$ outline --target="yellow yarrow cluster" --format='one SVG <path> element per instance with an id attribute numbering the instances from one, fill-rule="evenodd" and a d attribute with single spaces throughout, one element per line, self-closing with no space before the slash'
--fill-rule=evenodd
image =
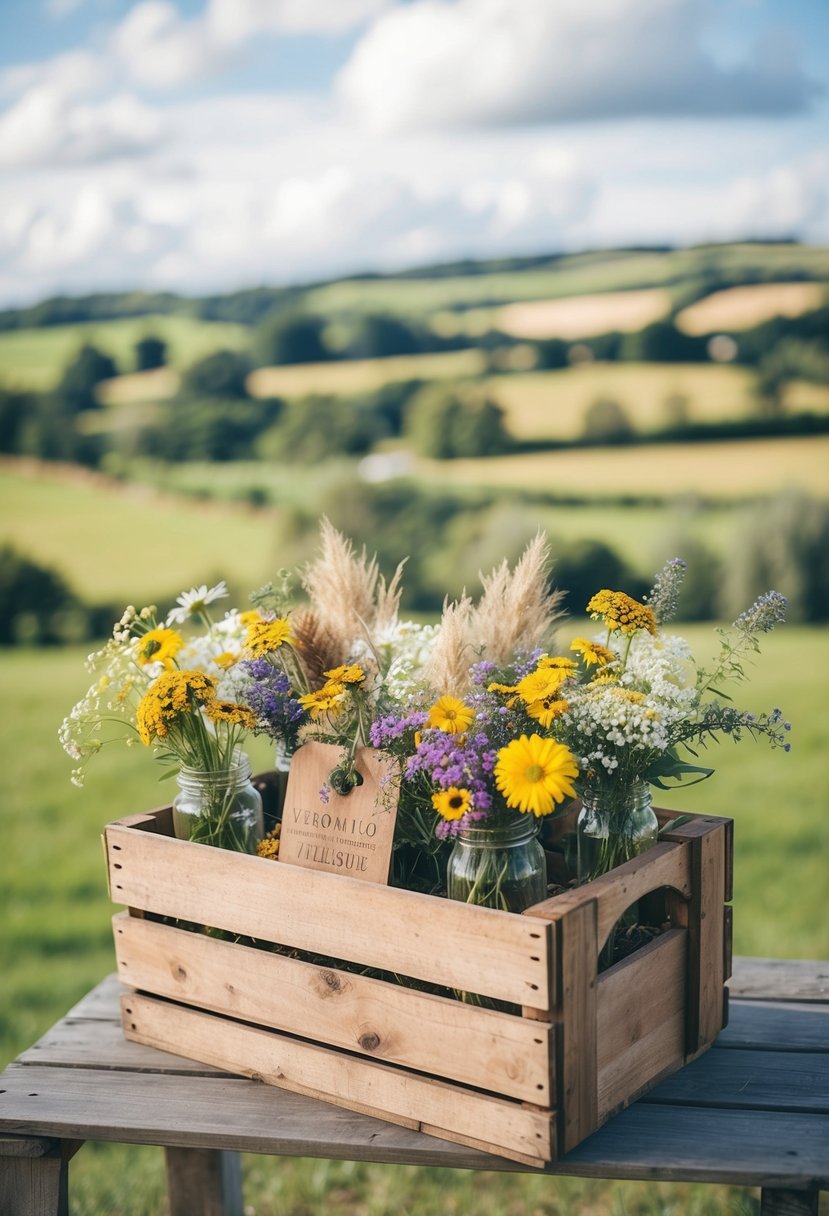
<path id="1" fill-rule="evenodd" d="M 213 722 L 240 726 L 248 730 L 252 730 L 256 727 L 257 719 L 252 710 L 235 702 L 226 700 L 212 699 L 205 704 L 205 714 Z"/>
<path id="2" fill-rule="evenodd" d="M 652 609 L 648 606 L 638 602 L 622 592 L 604 589 L 593 596 L 587 606 L 587 610 L 593 620 L 602 619 L 609 632 L 620 631 L 628 637 L 642 628 L 654 636 L 657 631 L 656 620 Z"/>
<path id="3" fill-rule="evenodd" d="M 246 623 L 245 651 L 253 658 L 261 658 L 266 657 L 287 643 L 292 641 L 288 622 L 283 618 L 276 618 L 272 620 L 267 620 L 257 615 L 255 619 Z"/>
<path id="4" fill-rule="evenodd" d="M 136 724 L 140 740 L 148 747 L 157 738 L 162 738 L 169 734 L 169 726 L 188 714 L 195 708 L 215 700 L 216 687 L 213 681 L 201 672 L 175 670 L 162 674 L 152 685 L 139 702 L 136 712 Z"/>
<path id="5" fill-rule="evenodd" d="M 327 671 L 323 673 L 327 678 L 329 682 L 347 685 L 361 683 L 365 681 L 365 671 L 358 665 L 352 664 L 350 665 L 343 665 Z"/>
<path id="6" fill-rule="evenodd" d="M 272 860 L 278 860 L 280 843 L 281 825 L 277 824 L 275 828 L 265 836 L 263 840 L 258 843 L 256 852 L 259 857 Z"/>

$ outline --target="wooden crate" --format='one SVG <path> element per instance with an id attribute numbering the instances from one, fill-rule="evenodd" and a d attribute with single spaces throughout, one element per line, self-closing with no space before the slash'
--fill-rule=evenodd
<path id="1" fill-rule="evenodd" d="M 538 1167 L 561 1156 L 647 1089 L 710 1045 L 725 1022 L 725 991 L 730 952 L 731 820 L 697 816 L 671 829 L 672 812 L 659 812 L 665 830 L 658 846 L 607 876 L 516 915 L 285 865 L 173 839 L 170 808 L 117 821 L 105 830 L 111 897 L 130 909 L 113 919 L 119 977 L 131 990 L 122 998 L 122 1024 L 127 1038 Z M 672 927 L 629 958 L 597 976 L 598 951 L 628 904 L 662 888 Z M 263 949 L 161 922 L 161 917 L 352 964 L 450 990 L 446 995 Z M 454 999 L 451 990 L 477 993 L 513 1007 L 514 1013 L 479 1007 Z"/>

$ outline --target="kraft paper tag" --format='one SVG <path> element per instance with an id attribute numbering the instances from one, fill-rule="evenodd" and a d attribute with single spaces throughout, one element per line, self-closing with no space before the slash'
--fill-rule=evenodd
<path id="1" fill-rule="evenodd" d="M 345 795 L 337 793 L 331 786 L 330 775 L 343 759 L 343 747 L 310 741 L 299 748 L 292 759 L 283 812 L 278 862 L 341 874 L 375 883 L 388 884 L 399 793 L 394 761 L 377 750 L 366 747 L 357 749 L 354 765 L 364 781 Z"/>

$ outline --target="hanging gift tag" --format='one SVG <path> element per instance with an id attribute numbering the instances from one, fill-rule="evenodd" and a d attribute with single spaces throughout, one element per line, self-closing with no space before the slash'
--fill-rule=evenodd
<path id="1" fill-rule="evenodd" d="M 359 783 L 346 792 L 352 778 L 348 766 L 343 765 L 343 747 L 310 741 L 300 747 L 293 756 L 283 812 L 278 862 L 343 874 L 374 883 L 388 884 L 399 793 L 393 759 L 374 749 L 366 747 L 357 749 L 353 769 Z"/>

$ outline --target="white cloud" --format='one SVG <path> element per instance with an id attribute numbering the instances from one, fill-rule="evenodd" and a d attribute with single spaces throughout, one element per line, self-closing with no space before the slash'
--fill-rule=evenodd
<path id="1" fill-rule="evenodd" d="M 783 114 L 805 109 L 813 93 L 790 54 L 774 57 L 761 47 L 743 64 L 723 68 L 702 48 L 707 7 L 694 0 L 487 0 L 415 0 L 380 17 L 363 36 L 339 76 L 340 95 L 376 130 L 410 129 L 450 124 L 460 127 L 621 118 L 643 115 L 671 116 L 684 115 Z"/>
<path id="2" fill-rule="evenodd" d="M 162 139 L 162 126 L 158 115 L 134 97 L 127 94 L 117 94 L 102 102 L 70 102 L 59 88 L 41 85 L 29 90 L 18 103 L 0 115 L 0 168 L 63 164 L 90 164 L 110 158 L 144 154 Z"/>

